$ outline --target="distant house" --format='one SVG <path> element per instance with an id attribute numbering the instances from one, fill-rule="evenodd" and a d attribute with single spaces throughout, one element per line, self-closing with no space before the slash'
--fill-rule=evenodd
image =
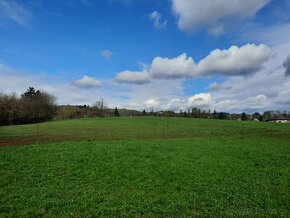
<path id="1" fill-rule="evenodd" d="M 164 112 L 163 111 L 160 111 L 156 112 L 156 115 L 160 117 L 163 117 L 164 116 Z"/>
<path id="2" fill-rule="evenodd" d="M 266 122 L 281 123 L 290 123 L 290 119 L 288 118 L 272 118 L 274 119 L 270 119 L 266 120 Z"/>
<path id="3" fill-rule="evenodd" d="M 252 119 L 253 122 L 259 122 L 259 119 L 257 118 Z"/>

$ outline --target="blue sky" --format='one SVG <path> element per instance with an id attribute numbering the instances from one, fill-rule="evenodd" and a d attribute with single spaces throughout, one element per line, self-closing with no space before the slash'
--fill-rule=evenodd
<path id="1" fill-rule="evenodd" d="M 22 94 L 30 85 L 56 95 L 58 104 L 91 104 L 99 98 L 104 98 L 109 107 L 123 107 L 135 109 L 174 110 L 185 110 L 195 107 L 222 111 L 237 112 L 245 111 L 251 112 L 275 109 L 280 110 L 289 110 L 290 78 L 287 70 L 290 66 L 287 58 L 290 54 L 290 0 L 255 0 L 251 1 L 233 0 L 223 0 L 218 3 L 210 0 L 71 0 L 0 0 L 0 92 Z"/>

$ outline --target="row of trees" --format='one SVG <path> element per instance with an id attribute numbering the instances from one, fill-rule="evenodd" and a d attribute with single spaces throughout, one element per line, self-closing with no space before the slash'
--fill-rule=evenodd
<path id="1" fill-rule="evenodd" d="M 102 98 L 97 101 L 91 106 L 87 105 L 79 106 L 73 106 L 69 105 L 61 106 L 57 106 L 55 103 L 56 98 L 44 91 L 36 90 L 32 87 L 29 87 L 19 98 L 15 93 L 10 94 L 6 94 L 0 93 L 0 125 L 6 125 L 25 124 L 41 122 L 53 119 L 66 119 L 81 118 L 90 117 L 94 118 L 99 117 L 120 116 L 119 112 L 117 108 L 113 109 L 108 108 L 105 102 Z"/>
<path id="2" fill-rule="evenodd" d="M 267 111 L 262 114 L 256 112 L 253 114 L 248 114 L 244 113 L 240 114 L 213 111 L 194 108 L 190 110 L 177 112 L 171 111 L 164 111 L 154 112 L 152 108 L 151 111 L 147 112 L 145 110 L 141 111 L 122 109 L 114 108 L 116 109 L 110 109 L 102 98 L 96 101 L 92 106 L 86 105 L 79 105 L 73 106 L 71 105 L 55 106 L 55 97 L 43 91 L 37 90 L 30 86 L 19 98 L 14 94 L 0 94 L 0 125 L 22 124 L 35 123 L 49 120 L 53 118 L 58 119 L 88 118 L 122 116 L 151 116 L 174 117 L 201 118 L 211 119 L 248 120 L 257 119 L 261 121 L 278 117 L 290 118 L 290 113 L 277 111 Z"/>
<path id="3" fill-rule="evenodd" d="M 242 113 L 234 113 L 220 112 L 208 110 L 204 110 L 196 108 L 192 108 L 191 110 L 177 112 L 171 111 L 165 111 L 153 112 L 153 110 L 149 111 L 151 112 L 146 112 L 144 109 L 142 113 L 140 114 L 143 116 L 156 116 L 173 117 L 177 117 L 196 118 L 215 119 L 236 120 L 240 119 L 243 120 L 250 120 L 257 119 L 260 121 L 264 121 L 270 119 L 279 117 L 290 118 L 290 113 L 289 113 L 285 111 L 282 112 L 278 111 L 266 111 L 262 114 L 256 112 L 252 114 L 248 114 L 244 112 Z"/>
<path id="4" fill-rule="evenodd" d="M 242 113 L 234 113 L 220 112 L 208 110 L 204 110 L 196 108 L 192 108 L 191 110 L 177 112 L 171 111 L 162 111 L 154 112 L 152 108 L 149 112 L 145 110 L 141 111 L 122 109 L 117 108 L 113 109 L 108 108 L 105 103 L 103 99 L 100 99 L 91 106 L 87 105 L 79 105 L 73 106 L 69 105 L 61 106 L 57 106 L 56 119 L 88 118 L 104 117 L 125 116 L 149 116 L 172 117 L 199 118 L 208 119 L 214 119 L 237 120 L 239 119 L 244 120 L 252 120 L 256 118 L 260 121 L 264 121 L 272 118 L 281 117 L 290 118 L 290 113 L 277 111 L 267 111 L 262 114 L 256 112 L 252 114 Z"/>
<path id="5" fill-rule="evenodd" d="M 33 87 L 29 87 L 26 92 L 22 93 L 21 97 L 17 97 L 16 94 L 0 94 L 0 124 L 3 125 L 20 124 L 24 124 L 40 122 L 52 119 L 54 115 L 56 110 L 55 101 L 55 97 L 43 91 L 37 90 L 36 91 Z"/>
<path id="6" fill-rule="evenodd" d="M 75 105 L 77 106 L 70 105 L 66 105 L 58 106 L 57 108 L 56 115 L 55 119 L 65 119 L 84 118 L 89 118 L 87 117 L 95 118 L 100 117 L 98 118 L 105 117 L 120 116 L 119 112 L 117 108 L 117 107 L 114 109 L 110 109 L 106 104 L 103 98 L 102 98 L 98 100 L 91 106 L 87 105 Z"/>

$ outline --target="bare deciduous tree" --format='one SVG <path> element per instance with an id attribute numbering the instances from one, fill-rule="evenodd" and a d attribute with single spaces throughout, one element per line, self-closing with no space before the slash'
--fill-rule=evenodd
<path id="1" fill-rule="evenodd" d="M 102 98 L 98 100 L 92 105 L 93 115 L 95 117 L 105 117 L 106 115 L 106 113 L 108 109 L 105 102 L 103 98 Z"/>
<path id="2" fill-rule="evenodd" d="M 19 124 L 32 123 L 44 121 L 51 119 L 54 114 L 55 110 L 55 97 L 45 92 L 37 90 L 36 92 L 33 87 L 29 87 L 29 89 L 25 93 L 21 95 L 21 98 L 17 97 L 16 94 L 0 94 L 0 124 L 2 125 L 15 124 Z"/>

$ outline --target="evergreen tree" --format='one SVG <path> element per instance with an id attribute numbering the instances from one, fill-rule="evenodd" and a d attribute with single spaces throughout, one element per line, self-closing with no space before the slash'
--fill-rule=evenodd
<path id="1" fill-rule="evenodd" d="M 197 118 L 197 108 L 195 107 L 196 108 L 192 108 L 192 116 L 193 118 Z"/>
<path id="2" fill-rule="evenodd" d="M 227 113 L 223 112 L 220 112 L 218 116 L 219 119 L 227 119 L 228 117 Z"/>
<path id="3" fill-rule="evenodd" d="M 243 112 L 241 116 L 241 120 L 246 121 L 247 119 L 247 117 L 245 113 Z"/>
<path id="4" fill-rule="evenodd" d="M 37 96 L 35 95 L 40 93 L 40 92 L 38 89 L 36 92 L 34 87 L 29 87 L 26 92 L 22 94 L 22 97 L 28 97 L 33 98 L 31 97 Z"/>
<path id="5" fill-rule="evenodd" d="M 119 117 L 120 115 L 119 116 L 119 112 L 117 108 L 117 106 L 114 110 L 114 116 L 115 116 Z"/>
<path id="6" fill-rule="evenodd" d="M 187 112 L 185 110 L 183 113 L 183 117 L 187 117 Z"/>
<path id="7" fill-rule="evenodd" d="M 260 114 L 261 113 L 256 112 L 252 115 L 253 118 L 257 118 L 260 122 L 261 120 L 262 122 L 263 118 Z"/>
<path id="8" fill-rule="evenodd" d="M 213 114 L 213 119 L 218 119 L 218 117 L 219 113 L 217 113 L 214 109 Z"/>

